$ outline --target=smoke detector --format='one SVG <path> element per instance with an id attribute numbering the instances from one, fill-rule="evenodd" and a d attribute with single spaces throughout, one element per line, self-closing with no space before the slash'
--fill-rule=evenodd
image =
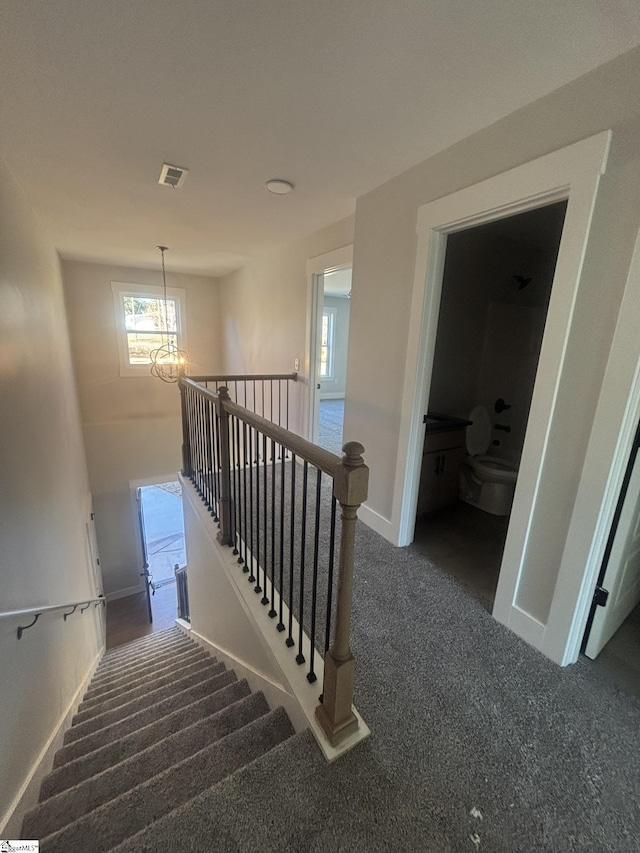
<path id="1" fill-rule="evenodd" d="M 175 188 L 181 188 L 185 181 L 189 171 L 188 169 L 177 166 L 164 163 L 157 183 Z"/>

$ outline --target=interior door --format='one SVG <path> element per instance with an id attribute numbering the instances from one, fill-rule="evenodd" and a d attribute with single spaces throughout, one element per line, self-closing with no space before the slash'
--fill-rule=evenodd
<path id="1" fill-rule="evenodd" d="M 139 487 L 136 491 L 136 498 L 138 519 L 140 534 L 143 563 L 143 570 L 140 574 L 144 579 L 144 584 L 146 597 L 149 622 L 152 623 L 153 619 L 151 603 L 151 583 L 152 579 L 149 572 L 149 568 L 143 510 L 142 503 L 142 491 Z"/>
<path id="2" fill-rule="evenodd" d="M 640 425 L 635 439 L 606 552 L 605 559 L 598 584 L 599 588 L 608 591 L 608 595 L 596 591 L 606 603 L 600 605 L 594 602 L 592 622 L 585 648 L 585 654 L 594 660 L 640 601 L 640 456 L 638 452 L 640 444 Z"/>

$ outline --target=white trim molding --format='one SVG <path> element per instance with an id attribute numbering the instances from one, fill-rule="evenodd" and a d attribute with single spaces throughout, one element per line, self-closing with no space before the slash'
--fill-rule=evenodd
<path id="1" fill-rule="evenodd" d="M 447 235 L 564 200 L 568 202 L 525 441 L 493 615 L 497 619 L 558 662 L 563 659 L 568 637 L 558 632 L 549 643 L 547 614 L 529 612 L 532 608 L 517 598 L 526 558 L 534 552 L 544 534 L 539 525 L 533 531 L 533 522 L 544 501 L 554 501 L 554 485 L 543 474 L 543 467 L 549 464 L 549 437 L 571 331 L 574 308 L 582 277 L 583 260 L 600 178 L 604 174 L 611 140 L 611 131 L 606 131 L 421 207 L 418 212 L 416 262 L 402 401 L 400 438 L 391 523 L 393 542 L 407 546 L 413 539 L 424 430 L 423 414 L 427 412 L 447 241 Z M 573 571 L 582 573 L 583 566 L 573 567 Z"/>
<path id="2" fill-rule="evenodd" d="M 309 259 L 306 264 L 307 284 L 307 313 L 306 346 L 304 370 L 308 380 L 308 402 L 306 416 L 307 420 L 305 434 L 309 441 L 317 442 L 318 416 L 318 408 L 321 394 L 317 388 L 319 381 L 317 366 L 314 356 L 317 351 L 317 347 L 323 302 L 323 279 L 324 273 L 353 266 L 353 244 L 347 245 Z"/>
<path id="3" fill-rule="evenodd" d="M 564 665 L 577 661 L 599 571 L 640 416 L 640 343 L 637 336 L 640 323 L 640 231 L 637 238 L 612 344 L 571 520 L 567 542 L 560 567 L 543 650 L 551 656 L 555 650 L 564 649 L 557 661 Z M 585 567 L 581 575 L 573 569 L 577 564 Z M 611 436 L 617 437 L 612 445 Z"/>

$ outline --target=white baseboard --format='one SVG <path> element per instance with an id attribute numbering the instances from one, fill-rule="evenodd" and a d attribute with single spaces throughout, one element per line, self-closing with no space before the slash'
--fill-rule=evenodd
<path id="1" fill-rule="evenodd" d="M 5 838 L 20 839 L 25 814 L 38 803 L 40 789 L 43 779 L 53 768 L 53 762 L 55 754 L 62 746 L 65 732 L 67 731 L 101 659 L 104 652 L 103 646 L 90 666 L 87 674 L 76 691 L 66 711 L 62 716 L 57 725 L 32 766 L 26 779 L 0 824 L 0 835 Z"/>
<path id="2" fill-rule="evenodd" d="M 329 400 L 345 400 L 345 391 L 339 392 L 325 392 L 321 391 L 320 396 L 320 401 Z"/>
<path id="3" fill-rule="evenodd" d="M 144 591 L 144 584 L 138 584 L 138 585 L 108 593 L 106 596 L 107 602 L 113 601 L 130 596 L 138 594 Z"/>
<path id="4" fill-rule="evenodd" d="M 358 511 L 358 517 L 369 527 L 384 537 L 388 541 L 397 546 L 397 540 L 394 534 L 393 527 L 391 521 L 378 513 L 363 503 Z"/>

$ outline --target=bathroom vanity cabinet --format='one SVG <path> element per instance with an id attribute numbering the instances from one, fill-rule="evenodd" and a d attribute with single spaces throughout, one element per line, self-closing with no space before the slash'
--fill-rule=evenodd
<path id="1" fill-rule="evenodd" d="M 426 429 L 422 461 L 417 510 L 418 516 L 450 505 L 458 501 L 460 470 L 465 451 L 465 431 L 470 422 L 462 419 L 428 413 L 425 419 Z"/>

